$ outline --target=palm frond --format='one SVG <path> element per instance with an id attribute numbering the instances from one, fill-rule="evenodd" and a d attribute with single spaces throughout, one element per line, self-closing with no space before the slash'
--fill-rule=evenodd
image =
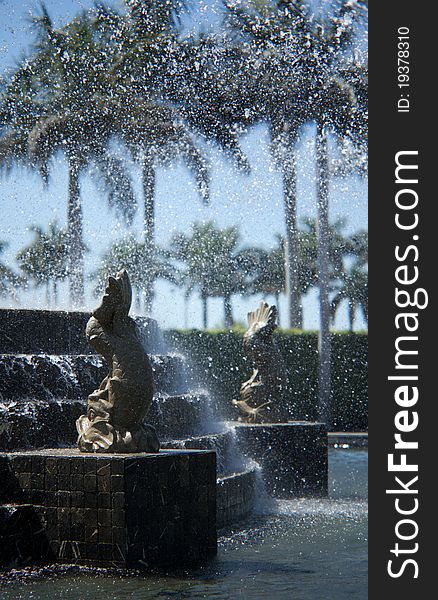
<path id="1" fill-rule="evenodd" d="M 137 203 L 130 177 L 128 176 L 127 169 L 122 160 L 110 153 L 103 147 L 102 151 L 96 154 L 95 161 L 97 167 L 99 179 L 103 184 L 108 196 L 108 201 L 110 208 L 114 208 L 125 220 L 127 225 L 131 225 L 135 216 L 137 208 Z"/>
<path id="2" fill-rule="evenodd" d="M 185 157 L 187 164 L 192 171 L 195 177 L 200 195 L 204 204 L 208 205 L 210 200 L 209 189 L 209 173 L 206 161 L 201 153 L 196 147 L 193 141 L 182 127 L 180 130 L 180 138 L 178 144 L 182 155 Z"/>
<path id="3" fill-rule="evenodd" d="M 12 130 L 5 133 L 0 136 L 0 173 L 9 174 L 14 164 L 18 164 L 27 165 L 27 136 L 25 132 L 20 132 L 16 130 Z"/>
<path id="4" fill-rule="evenodd" d="M 71 123 L 67 115 L 63 116 L 56 115 L 40 120 L 32 130 L 29 136 L 29 144 L 28 148 L 29 154 L 29 158 L 36 163 L 44 181 L 48 181 L 49 171 L 49 162 L 59 148 L 69 148 L 72 132 Z"/>

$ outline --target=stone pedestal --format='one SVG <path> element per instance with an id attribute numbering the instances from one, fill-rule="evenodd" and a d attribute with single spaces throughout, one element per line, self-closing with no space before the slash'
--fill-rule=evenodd
<path id="1" fill-rule="evenodd" d="M 218 479 L 217 486 L 217 527 L 220 528 L 226 527 L 244 520 L 250 516 L 253 512 L 256 499 L 256 473 L 255 469 L 249 469 L 240 473 L 235 473 Z"/>
<path id="2" fill-rule="evenodd" d="M 199 563 L 216 554 L 216 457 L 214 451 L 194 450 L 164 450 L 157 454 L 103 455 L 79 453 L 76 449 L 62 449 L 9 453 L 0 453 L 1 504 L 0 511 L 5 527 L 0 534 L 0 545 L 12 545 L 18 540 L 23 548 L 30 547 L 26 540 L 37 533 L 40 537 L 36 552 L 41 552 L 42 556 L 31 556 L 31 560 L 53 560 L 63 563 L 141 568 Z M 13 523 L 26 523 L 24 531 L 14 530 Z M 19 561 L 30 557 L 16 556 Z M 2 553 L 10 558 L 11 552 Z"/>
<path id="3" fill-rule="evenodd" d="M 234 423 L 239 446 L 243 453 L 260 464 L 267 492 L 275 498 L 284 498 L 312 496 L 326 496 L 328 492 L 328 466 L 327 433 L 325 425 L 321 423 L 301 422 L 295 422 L 268 424 L 252 424 Z"/>

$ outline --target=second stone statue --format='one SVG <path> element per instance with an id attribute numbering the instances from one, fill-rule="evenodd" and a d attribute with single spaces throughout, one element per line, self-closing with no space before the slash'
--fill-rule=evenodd
<path id="1" fill-rule="evenodd" d="M 87 414 L 80 417 L 76 424 L 79 435 L 78 446 L 82 452 L 130 453 L 135 452 L 159 452 L 160 445 L 154 427 L 143 423 L 153 398 L 154 391 L 152 369 L 149 359 L 138 337 L 134 320 L 128 316 L 132 299 L 131 285 L 128 274 L 123 268 L 115 277 L 110 277 L 100 306 L 94 310 L 86 328 L 86 335 L 90 345 L 105 359 L 110 371 L 98 389 L 88 396 Z"/>

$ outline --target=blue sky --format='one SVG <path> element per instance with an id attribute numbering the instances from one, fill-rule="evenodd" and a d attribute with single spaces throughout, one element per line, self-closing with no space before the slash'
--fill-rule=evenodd
<path id="1" fill-rule="evenodd" d="M 268 248 L 276 244 L 276 234 L 284 234 L 284 217 L 281 178 L 270 158 L 266 126 L 259 125 L 242 137 L 242 144 L 250 159 L 251 175 L 237 173 L 232 162 L 213 146 L 200 142 L 211 166 L 211 206 L 203 206 L 198 196 L 192 176 L 184 166 L 177 162 L 158 170 L 156 200 L 156 234 L 158 244 L 165 245 L 176 231 L 189 232 L 192 222 L 213 220 L 220 226 L 239 225 L 243 245 L 261 245 Z M 44 227 L 55 218 L 62 226 L 66 220 L 67 188 L 67 168 L 61 155 L 53 166 L 50 184 L 45 188 L 38 174 L 16 167 L 8 177 L 0 179 L 0 201 L 1 205 L 0 240 L 10 243 L 4 259 L 13 267 L 16 252 L 33 239 L 27 228 L 34 223 Z M 102 253 L 112 241 L 128 233 L 115 214 L 108 211 L 105 199 L 92 177 L 86 175 L 81 183 L 83 201 L 85 242 L 91 250 L 86 260 L 86 271 L 94 271 Z M 33 38 L 27 16 L 38 11 L 38 3 L 28 1 L 0 0 L 0 74 L 12 65 Z M 348 217 L 346 233 L 367 228 L 367 182 L 355 175 L 342 180 L 332 179 L 330 193 L 330 212 L 332 221 L 341 216 Z M 162 327 L 201 326 L 201 308 L 199 299 L 194 294 L 185 324 L 183 295 L 180 291 L 165 283 L 158 283 L 152 313 Z M 298 218 L 315 215 L 314 148 L 314 131 L 310 126 L 304 133 L 298 149 Z M 68 0 L 47 0 L 46 5 L 56 24 L 64 23 L 82 9 L 90 7 L 92 2 Z M 215 1 L 197 4 L 193 19 L 195 28 L 209 29 L 217 21 Z M 304 302 L 304 327 L 312 329 L 318 328 L 317 294 L 315 289 Z M 247 312 L 258 303 L 259 298 L 243 299 L 234 296 L 233 303 L 235 318 L 243 323 Z M 221 324 L 223 313 L 221 300 L 209 300 L 209 325 L 214 326 Z M 39 291 L 23 295 L 23 306 L 44 306 L 44 294 Z M 141 239 L 142 217 L 139 211 L 131 231 Z M 337 328 L 347 328 L 345 306 L 336 322 Z M 60 295 L 62 308 L 68 308 L 66 289 Z M 137 177 L 137 197 L 141 207 L 140 177 Z M 280 315 L 286 311 L 286 303 L 283 297 L 280 302 Z M 88 308 L 97 302 L 90 296 L 87 300 Z M 364 327 L 361 320 L 357 327 Z"/>

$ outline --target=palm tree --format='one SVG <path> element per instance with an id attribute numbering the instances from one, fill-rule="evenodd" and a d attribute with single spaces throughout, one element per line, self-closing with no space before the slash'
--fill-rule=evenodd
<path id="1" fill-rule="evenodd" d="M 69 256 L 68 243 L 68 236 L 66 231 L 59 229 L 56 223 L 51 223 L 46 234 L 41 227 L 31 225 L 30 229 L 35 235 L 34 240 L 30 245 L 19 252 L 16 257 L 21 269 L 28 279 L 33 280 L 35 286 L 46 285 L 46 297 L 47 305 L 50 306 L 53 298 L 53 302 L 56 307 L 58 300 L 58 283 L 66 278 L 68 274 L 68 260 Z M 52 284 L 52 295 L 50 292 L 50 284 Z"/>
<path id="2" fill-rule="evenodd" d="M 329 280 L 332 281 L 340 277 L 344 269 L 344 260 L 347 256 L 362 257 L 361 260 L 367 261 L 367 233 L 362 231 L 357 232 L 350 236 L 344 235 L 344 230 L 347 224 L 347 219 L 342 216 L 328 226 L 328 246 L 327 257 Z M 316 219 L 305 217 L 301 220 L 302 225 L 299 231 L 300 262 L 307 265 L 307 273 L 312 285 L 318 285 L 318 223 Z"/>
<path id="3" fill-rule="evenodd" d="M 136 307 L 139 313 L 141 312 L 141 300 L 145 290 L 150 290 L 157 279 L 164 279 L 176 285 L 179 284 L 179 272 L 169 260 L 170 254 L 164 250 L 155 247 L 155 252 L 151 255 L 145 243 L 138 241 L 131 235 L 126 238 L 113 243 L 103 257 L 101 267 L 94 273 L 90 275 L 90 279 L 97 282 L 94 291 L 97 297 L 104 291 L 108 277 L 123 268 L 128 271 L 133 289 L 135 293 Z"/>
<path id="4" fill-rule="evenodd" d="M 348 319 L 350 332 L 353 331 L 354 322 L 357 311 L 360 307 L 367 323 L 368 321 L 368 273 L 355 263 L 350 269 L 344 271 L 340 286 L 337 290 L 335 295 L 331 302 L 331 316 L 333 321 L 342 302 L 346 299 L 348 308 Z"/>
<path id="5" fill-rule="evenodd" d="M 274 151 L 287 159 L 283 166 L 288 247 L 288 276 L 292 297 L 290 305 L 291 318 L 298 291 L 295 187 L 296 183 L 293 150 L 301 124 L 308 122 L 316 122 L 317 210 L 318 214 L 320 313 L 320 414 L 327 421 L 330 392 L 330 350 L 328 290 L 329 282 L 326 260 L 328 248 L 328 199 L 329 195 L 328 158 L 328 130 L 332 129 L 343 135 L 349 134 L 355 140 L 364 135 L 359 125 L 357 102 L 354 91 L 358 90 L 358 98 L 365 87 L 357 86 L 350 68 L 343 59 L 347 49 L 351 49 L 354 36 L 353 23 L 363 8 L 361 3 L 344 2 L 332 11 L 332 17 L 319 22 L 306 3 L 301 0 L 255 1 L 248 0 L 245 4 L 229 3 L 228 7 L 234 27 L 253 42 L 258 70 L 270 84 L 259 90 L 259 101 L 271 126 Z"/>
<path id="6" fill-rule="evenodd" d="M 349 16 L 354 18 L 355 4 L 346 2 L 340 6 L 338 14 L 313 38 L 315 47 L 323 51 L 322 67 L 329 73 L 328 82 L 323 82 L 322 92 L 314 105 L 313 119 L 316 123 L 317 214 L 318 264 L 320 319 L 319 338 L 319 417 L 330 426 L 331 368 L 330 308 L 329 293 L 330 289 L 328 257 L 329 253 L 329 186 L 330 176 L 328 142 L 328 133 L 330 129 L 342 138 L 349 135 L 349 127 L 353 131 L 357 120 L 354 116 L 358 113 L 355 89 L 346 79 L 342 80 L 343 70 L 340 66 L 341 56 L 352 40 L 352 26 L 347 24 Z M 354 131 L 356 140 L 358 136 L 358 131 Z M 365 131 L 360 131 L 360 135 L 365 135 Z"/>
<path id="7" fill-rule="evenodd" d="M 174 159 L 182 158 L 194 175 L 202 202 L 209 203 L 209 181 L 207 163 L 197 148 L 188 129 L 177 111 L 163 104 L 159 98 L 160 94 L 158 80 L 162 78 L 170 49 L 176 40 L 175 27 L 185 6 L 181 0 L 161 0 L 151 3 L 140 0 L 127 0 L 127 17 L 116 30 L 117 43 L 109 73 L 111 98 L 105 100 L 105 107 L 112 112 L 112 119 L 117 129 L 117 135 L 124 143 L 140 166 L 144 207 L 143 230 L 144 242 L 149 248 L 150 254 L 154 252 L 156 168 L 160 165 L 167 164 Z M 145 302 L 148 311 L 153 291 L 145 288 Z"/>
<path id="8" fill-rule="evenodd" d="M 2 94 L 1 111 L 2 137 L 0 143 L 0 161 L 3 167 L 9 167 L 14 160 L 25 160 L 33 166 L 37 167 L 44 179 L 48 179 L 50 161 L 60 150 L 67 157 L 69 177 L 68 192 L 68 211 L 69 272 L 72 305 L 79 306 L 83 304 L 83 255 L 84 251 L 80 180 L 81 173 L 94 160 L 109 188 L 110 204 L 118 206 L 128 222 L 133 218 L 135 203 L 129 181 L 116 157 L 108 154 L 106 147 L 112 133 L 111 118 L 96 100 L 96 94 L 103 90 L 105 81 L 104 75 L 108 66 L 108 55 L 104 42 L 96 36 L 96 24 L 84 13 L 60 30 L 55 30 L 44 6 L 41 16 L 34 19 L 38 32 L 35 54 L 13 75 L 11 83 Z"/>
<path id="9" fill-rule="evenodd" d="M 242 166 L 247 167 L 246 159 L 242 154 L 237 138 L 238 129 L 266 120 L 270 128 L 272 153 L 282 173 L 286 224 L 287 286 L 289 293 L 289 313 L 291 326 L 296 326 L 300 315 L 300 300 L 297 250 L 298 246 L 296 220 L 296 179 L 295 148 L 301 126 L 319 114 L 329 98 L 336 97 L 338 103 L 350 104 L 350 88 L 333 79 L 329 68 L 332 43 L 348 37 L 344 32 L 327 40 L 322 39 L 310 13 L 303 2 L 248 1 L 244 3 L 226 2 L 228 22 L 231 26 L 231 37 L 226 46 L 210 38 L 200 39 L 197 44 L 187 43 L 183 46 L 182 58 L 178 64 L 179 77 L 173 79 L 170 94 L 178 103 L 190 122 L 205 134 L 215 138 L 222 147 L 232 152 Z"/>
<path id="10" fill-rule="evenodd" d="M 285 273 L 288 301 L 289 327 L 299 327 L 302 313 L 299 286 L 298 245 L 296 215 L 296 172 L 295 149 L 301 126 L 306 122 L 307 96 L 309 92 L 309 80 L 305 77 L 298 59 L 302 53 L 299 43 L 298 31 L 303 28 L 301 15 L 287 15 L 282 12 L 275 2 L 256 2 L 251 1 L 244 4 L 226 3 L 228 14 L 228 23 L 233 33 L 237 33 L 239 38 L 248 49 L 246 53 L 251 58 L 245 61 L 247 68 L 245 83 L 250 92 L 246 94 L 244 106 L 250 106 L 253 120 L 266 120 L 269 125 L 271 140 L 271 153 L 282 175 L 286 234 L 286 241 L 284 246 L 286 267 Z M 248 86 L 250 80 L 253 84 Z"/>
<path id="11" fill-rule="evenodd" d="M 0 260 L 0 298 L 12 298 L 14 301 L 18 301 L 17 292 L 18 288 L 25 284 L 25 279 L 16 274 L 6 265 Z M 8 244 L 5 242 L 0 241 L 0 256 L 3 254 Z"/>
<path id="12" fill-rule="evenodd" d="M 284 240 L 278 235 L 278 246 L 269 251 L 258 247 L 250 248 L 242 250 L 239 254 L 239 268 L 244 276 L 243 291 L 246 295 L 260 294 L 264 297 L 272 295 L 275 299 L 278 312 L 279 310 L 279 294 L 285 291 L 285 273 L 284 250 Z"/>
<path id="13" fill-rule="evenodd" d="M 199 192 L 203 201 L 207 203 L 209 199 L 209 193 L 208 172 L 206 162 L 196 147 L 190 135 L 184 125 L 178 121 L 178 114 L 170 108 L 149 102 L 131 98 L 129 113 L 124 109 L 125 103 L 117 101 L 117 106 L 112 107 L 114 121 L 119 124 L 117 134 L 131 152 L 132 156 L 140 163 L 144 206 L 144 226 L 143 230 L 144 242 L 153 252 L 155 223 L 155 210 L 154 206 L 156 171 L 157 165 L 169 163 L 173 159 L 182 157 L 190 169 L 194 172 Z"/>
<path id="14" fill-rule="evenodd" d="M 224 308 L 224 325 L 227 329 L 233 326 L 232 303 L 232 296 L 245 290 L 245 273 L 242 269 L 242 265 L 246 264 L 245 251 L 238 251 L 239 239 L 239 233 L 236 227 L 230 227 L 223 229 L 217 229 L 212 221 L 211 221 L 203 224 L 195 223 L 192 228 L 192 233 L 190 237 L 183 234 L 177 234 L 172 238 L 171 247 L 174 257 L 185 264 L 186 268 L 181 281 L 186 287 L 186 294 L 190 295 L 193 290 L 197 288 L 200 294 L 203 308 L 203 327 L 207 329 L 207 299 L 214 296 L 223 298 Z"/>
<path id="15" fill-rule="evenodd" d="M 177 119 L 176 112 L 158 104 L 147 87 L 152 85 L 153 78 L 144 78 L 153 62 L 158 70 L 157 49 L 163 33 L 158 31 L 151 38 L 151 32 L 140 27 L 142 7 L 151 12 L 145 3 L 129 2 L 130 12 L 125 20 L 115 12 L 99 7 L 95 14 L 83 13 L 62 29 L 56 31 L 45 8 L 35 21 L 39 33 L 35 56 L 22 74 L 18 98 L 9 94 L 4 103 L 10 110 L 5 119 L 10 127 L 2 139 L 4 150 L 0 147 L 0 165 L 9 166 L 12 159 L 26 159 L 28 153 L 46 180 L 48 176 L 50 160 L 60 150 L 66 154 L 69 167 L 69 190 L 68 215 L 71 257 L 70 277 L 74 304 L 81 304 L 83 297 L 83 271 L 82 212 L 80 194 L 80 174 L 93 162 L 98 166 L 100 175 L 107 187 L 110 206 L 120 207 L 128 223 L 132 220 L 135 210 L 135 200 L 128 177 L 121 161 L 106 151 L 113 135 L 125 142 L 141 163 L 145 206 L 144 227 L 145 241 L 153 251 L 155 167 L 158 161 L 168 160 L 175 155 L 182 155 L 194 172 L 202 198 L 208 201 L 208 175 L 206 165 L 187 131 Z M 13 116 L 22 118 L 28 113 L 34 115 L 24 132 L 14 125 Z M 163 2 L 162 10 L 153 10 L 153 24 L 157 17 L 164 18 L 170 3 Z M 34 101 L 30 112 L 28 101 L 23 109 L 23 99 L 28 97 Z M 144 32 L 132 42 L 133 33 Z"/>
<path id="16" fill-rule="evenodd" d="M 279 294 L 287 291 L 287 262 L 286 239 L 277 235 L 278 244 L 270 252 L 259 248 L 251 249 L 248 261 L 254 266 L 247 287 L 247 293 L 260 293 L 264 295 L 274 295 L 278 307 Z M 344 272 L 344 259 L 349 256 L 354 256 L 359 265 L 367 261 L 367 232 L 358 232 L 351 236 L 347 237 L 343 234 L 343 230 L 346 225 L 346 219 L 339 219 L 329 226 L 329 277 L 331 286 L 341 278 Z M 303 218 L 301 227 L 297 232 L 298 289 L 300 298 L 308 292 L 310 288 L 318 286 L 317 248 L 318 248 L 316 220 L 309 218 Z M 302 329 L 302 314 L 300 314 L 298 323 Z"/>

